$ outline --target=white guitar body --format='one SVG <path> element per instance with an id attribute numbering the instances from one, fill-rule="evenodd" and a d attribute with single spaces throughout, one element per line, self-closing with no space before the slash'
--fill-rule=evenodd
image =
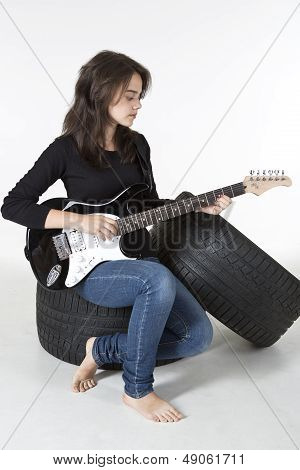
<path id="1" fill-rule="evenodd" d="M 121 236 L 114 236 L 111 240 L 107 239 L 104 241 L 98 236 L 72 229 L 73 230 L 63 229 L 62 231 L 67 237 L 72 252 L 69 256 L 69 271 L 65 283 L 66 287 L 72 287 L 78 283 L 96 266 L 104 261 L 126 259 L 128 260 L 137 258 L 129 258 L 123 254 L 120 249 L 119 242 Z M 116 220 L 120 217 L 111 214 L 103 213 L 98 214 Z"/>

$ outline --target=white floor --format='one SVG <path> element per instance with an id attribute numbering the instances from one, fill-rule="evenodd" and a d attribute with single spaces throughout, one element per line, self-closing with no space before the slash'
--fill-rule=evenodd
<path id="1" fill-rule="evenodd" d="M 7 260 L 2 263 L 1 327 L 0 331 L 1 343 L 0 355 L 2 384 L 0 394 L 1 425 L 0 429 L 1 449 L 9 449 L 182 449 L 300 449 L 300 415 L 299 392 L 300 388 L 299 347 L 300 321 L 296 322 L 280 340 L 270 348 L 258 349 L 234 333 L 211 316 L 214 327 L 214 340 L 209 350 L 197 356 L 155 369 L 155 390 L 163 398 L 168 400 L 184 414 L 186 418 L 177 423 L 153 423 L 121 403 L 123 384 L 120 371 L 99 371 L 97 387 L 84 394 L 74 394 L 71 390 L 71 380 L 76 367 L 58 360 L 46 352 L 40 345 L 37 334 L 35 319 L 35 279 L 25 261 L 21 263 Z"/>

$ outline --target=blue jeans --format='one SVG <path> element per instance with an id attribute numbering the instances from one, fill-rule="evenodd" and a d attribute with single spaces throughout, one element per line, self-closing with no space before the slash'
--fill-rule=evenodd
<path id="1" fill-rule="evenodd" d="M 196 355 L 207 349 L 211 343 L 213 335 L 212 325 L 205 311 L 191 293 L 167 267 L 160 263 L 159 259 L 154 257 L 135 260 L 128 259 L 108 261 L 100 264 L 85 278 L 75 288 L 78 294 L 90 302 L 107 307 L 118 307 L 133 306 L 128 327 L 128 333 L 118 332 L 114 334 L 97 337 L 93 344 L 92 353 L 95 362 L 100 366 L 105 363 L 123 363 L 123 377 L 125 385 L 124 389 L 126 394 L 134 398 L 140 398 L 152 392 L 154 379 L 153 372 L 157 360 L 180 358 Z"/>

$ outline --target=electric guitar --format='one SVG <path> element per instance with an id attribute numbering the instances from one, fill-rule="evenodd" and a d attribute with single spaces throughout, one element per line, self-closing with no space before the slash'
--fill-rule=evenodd
<path id="1" fill-rule="evenodd" d="M 213 204 L 219 195 L 226 195 L 233 198 L 246 193 L 252 193 L 259 195 L 272 188 L 279 186 L 290 186 L 292 183 L 290 178 L 284 175 L 264 176 L 251 175 L 246 177 L 242 182 L 211 191 L 203 194 L 172 202 L 150 209 L 136 212 L 139 199 L 134 199 L 138 194 L 148 189 L 148 185 L 144 183 L 135 184 L 125 189 L 114 198 L 94 204 L 86 203 L 65 198 L 55 198 L 42 202 L 48 207 L 55 209 L 74 212 L 87 215 L 92 214 L 98 214 L 116 219 L 118 227 L 118 235 L 104 241 L 99 236 L 83 232 L 76 229 L 27 229 L 26 237 L 25 256 L 29 260 L 34 274 L 40 284 L 48 290 L 61 290 L 75 286 L 99 264 L 108 260 L 131 259 L 138 259 L 143 257 L 151 243 L 151 236 L 146 227 L 165 221 Z"/>

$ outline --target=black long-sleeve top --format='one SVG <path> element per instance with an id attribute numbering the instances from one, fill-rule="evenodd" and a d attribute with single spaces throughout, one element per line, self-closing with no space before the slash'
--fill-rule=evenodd
<path id="1" fill-rule="evenodd" d="M 145 176 L 138 157 L 133 163 L 125 164 L 120 164 L 120 154 L 116 151 L 106 151 L 106 156 L 115 171 L 110 168 L 106 168 L 99 170 L 93 167 L 80 156 L 72 136 L 68 135 L 58 137 L 47 147 L 36 161 L 33 166 L 19 181 L 3 200 L 1 211 L 4 218 L 33 229 L 44 229 L 47 216 L 51 208 L 45 205 L 37 204 L 40 196 L 53 184 L 60 178 L 63 182 L 68 198 L 89 203 L 94 203 L 114 196 L 132 184 L 146 181 Z M 144 136 L 140 134 L 145 143 L 148 150 L 146 159 L 147 169 L 152 178 L 152 189 L 146 197 L 161 202 L 160 205 L 169 200 L 159 199 L 154 181 L 150 159 L 150 148 Z M 118 179 L 115 173 L 119 175 Z"/>

